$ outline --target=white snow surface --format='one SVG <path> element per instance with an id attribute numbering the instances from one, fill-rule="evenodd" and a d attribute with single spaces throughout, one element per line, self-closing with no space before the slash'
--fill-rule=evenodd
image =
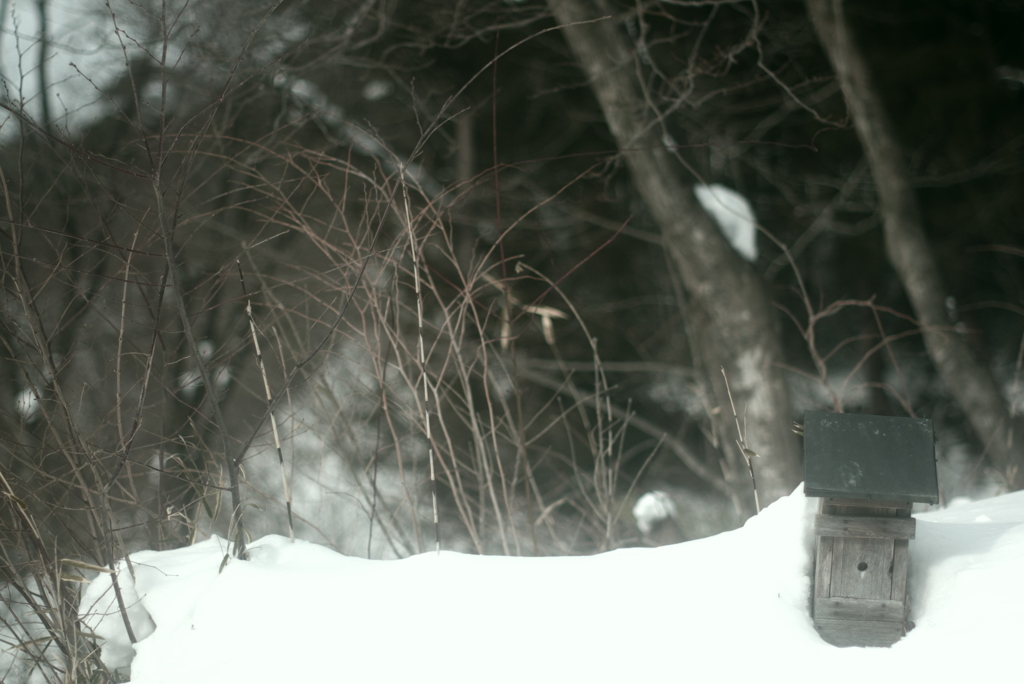
<path id="1" fill-rule="evenodd" d="M 891 648 L 836 648 L 820 640 L 809 618 L 812 524 L 816 500 L 805 498 L 800 488 L 736 530 L 701 540 L 655 549 L 628 549 L 587 557 L 510 558 L 428 553 L 401 560 L 383 561 L 346 557 L 314 544 L 270 535 L 251 544 L 251 560 L 231 560 L 220 570 L 228 545 L 217 537 L 177 551 L 134 553 L 135 585 L 122 565 L 120 575 L 139 641 L 132 649 L 112 602 L 109 579 L 97 579 L 85 593 L 81 610 L 104 640 L 103 656 L 111 666 L 130 666 L 134 684 L 199 684 L 358 681 L 393 682 L 745 682 L 986 681 L 1017 671 L 1014 654 L 1024 634 L 1024 591 L 1024 492 L 918 516 L 917 537 L 911 544 L 912 631 Z"/>
<path id="2" fill-rule="evenodd" d="M 713 218 L 732 247 L 747 261 L 755 263 L 758 257 L 756 217 L 748 200 L 738 192 L 720 184 L 696 184 L 693 189 L 696 197 L 705 211 Z"/>
<path id="3" fill-rule="evenodd" d="M 658 523 L 677 515 L 677 510 L 674 503 L 666 493 L 659 490 L 644 493 L 638 500 L 632 510 L 638 529 L 645 534 L 650 534 Z"/>

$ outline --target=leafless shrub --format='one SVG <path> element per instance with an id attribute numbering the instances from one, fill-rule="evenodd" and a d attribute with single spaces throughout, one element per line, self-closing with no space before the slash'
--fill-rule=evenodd
<path id="1" fill-rule="evenodd" d="M 626 439 L 633 414 L 614 405 L 594 340 L 589 381 L 581 382 L 568 365 L 541 374 L 523 369 L 520 338 L 541 339 L 556 359 L 566 333 L 593 338 L 553 281 L 518 267 L 504 251 L 505 228 L 483 253 L 468 252 L 453 220 L 466 191 L 491 180 L 486 174 L 445 191 L 417 164 L 350 120 L 316 86 L 251 60 L 261 16 L 246 37 L 235 36 L 217 49 L 235 51 L 234 65 L 190 84 L 209 99 L 192 111 L 170 96 L 190 72 L 188 46 L 176 63 L 170 49 L 197 17 L 186 13 L 146 14 L 144 41 L 121 13 L 110 16 L 125 71 L 116 95 L 96 80 L 97 93 L 117 112 L 79 133 L 52 127 L 30 108 L 8 99 L 8 148 L 32 152 L 2 166 L 3 264 L 0 331 L 5 377 L 2 420 L 9 438 L 0 447 L 0 572 L 4 586 L 5 681 L 114 681 L 78 611 L 78 586 L 138 548 L 173 548 L 215 531 L 230 538 L 240 559 L 251 532 L 283 532 L 278 510 L 293 512 L 300 533 L 352 551 L 350 528 L 372 555 L 401 556 L 423 550 L 432 507 L 440 513 L 437 535 L 446 548 L 514 554 L 577 553 L 620 546 L 634 534 L 626 519 L 632 483 L 622 464 L 655 454 L 658 436 L 638 445 Z M 255 137 L 238 133 L 253 120 L 239 114 L 239 104 L 274 115 Z M 334 499 L 345 500 L 347 521 L 324 518 Z M 427 504 L 428 466 L 434 465 L 436 505 Z M 128 608 L 115 580 L 113 589 L 129 635 Z M 265 452 L 271 434 L 277 457 Z M 272 466 L 276 483 L 262 476 Z"/>

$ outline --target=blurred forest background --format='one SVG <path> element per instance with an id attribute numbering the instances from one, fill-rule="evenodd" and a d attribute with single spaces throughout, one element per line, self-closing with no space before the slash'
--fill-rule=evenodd
<path id="1" fill-rule="evenodd" d="M 0 440 L 2 570 L 19 603 L 36 610 L 66 659 L 83 652 L 73 618 L 75 562 L 103 568 L 132 549 L 177 547 L 213 531 L 237 540 L 271 531 L 287 535 L 289 506 L 299 536 L 372 558 L 402 556 L 434 548 L 433 491 L 443 548 L 483 553 L 562 554 L 693 539 L 737 526 L 756 510 L 746 459 L 753 461 L 762 506 L 797 487 L 802 470 L 797 423 L 807 408 L 929 418 L 935 422 L 944 499 L 1021 487 L 1024 318 L 1024 7 L 1019 1 L 881 0 L 787 2 L 555 0 L 283 0 L 1 1 Z M 747 198 L 758 224 L 755 253 L 734 251 L 699 196 L 702 184 L 722 184 Z"/>

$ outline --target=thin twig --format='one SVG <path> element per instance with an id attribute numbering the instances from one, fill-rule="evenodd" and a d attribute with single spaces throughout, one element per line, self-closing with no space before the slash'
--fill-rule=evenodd
<path id="1" fill-rule="evenodd" d="M 745 437 L 745 432 L 741 427 L 740 422 L 733 399 L 725 369 L 721 366 L 721 371 L 724 379 L 726 388 L 736 425 L 738 437 L 736 442 L 746 463 L 751 481 L 754 495 L 756 514 L 760 513 L 760 505 L 754 470 L 752 464 L 752 458 L 759 457 L 759 454 L 748 447 Z"/>
<path id="2" fill-rule="evenodd" d="M 269 416 L 281 473 L 282 487 L 286 508 L 290 541 L 295 542 L 294 526 L 292 511 L 292 495 L 288 481 L 277 422 L 272 407 L 273 396 L 269 386 L 268 378 L 258 339 L 254 317 L 252 312 L 251 301 L 246 290 L 243 273 L 240 260 L 236 260 L 243 296 L 246 302 L 245 309 L 249 324 L 256 359 L 262 378 L 269 409 Z"/>

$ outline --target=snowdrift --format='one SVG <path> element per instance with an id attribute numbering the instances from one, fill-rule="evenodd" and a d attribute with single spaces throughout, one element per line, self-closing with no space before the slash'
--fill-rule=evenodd
<path id="1" fill-rule="evenodd" d="M 1018 587 L 1024 572 L 1024 492 L 918 516 L 917 539 L 911 543 L 911 589 L 915 629 L 890 649 L 835 648 L 820 640 L 809 619 L 813 501 L 798 491 L 752 518 L 742 529 L 672 547 L 622 550 L 590 557 L 514 558 L 430 553 L 392 562 L 346 557 L 311 543 L 271 535 L 251 544 L 251 561 L 232 560 L 222 567 L 228 544 L 217 537 L 178 551 L 134 553 L 135 582 L 121 564 L 120 573 L 138 642 L 132 647 L 114 605 L 109 578 L 96 579 L 83 596 L 81 612 L 102 638 L 105 662 L 130 672 L 133 684 L 257 684 L 288 681 L 601 682 L 650 681 L 737 682 L 744 681 L 839 682 L 943 680 L 1004 674 L 1024 632 L 1024 594 Z"/>

